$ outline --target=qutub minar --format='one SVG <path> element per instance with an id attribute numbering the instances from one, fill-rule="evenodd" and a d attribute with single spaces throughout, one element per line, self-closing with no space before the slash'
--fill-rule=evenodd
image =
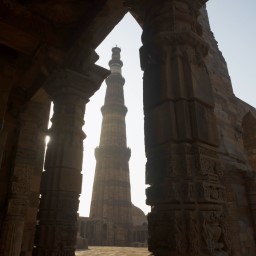
<path id="1" fill-rule="evenodd" d="M 131 152 L 126 143 L 126 134 L 125 117 L 127 112 L 127 108 L 124 104 L 124 99 L 123 86 L 126 80 L 122 77 L 121 68 L 123 64 L 120 58 L 120 48 L 116 47 L 112 49 L 112 58 L 109 63 L 111 74 L 106 80 L 107 88 L 105 99 L 105 103 L 101 110 L 103 117 L 101 134 L 99 147 L 95 149 L 95 154 L 97 162 L 96 167 L 93 190 L 90 212 L 90 217 L 104 218 L 109 219 L 114 219 L 118 225 L 122 234 L 117 240 L 121 245 L 126 239 L 127 241 L 129 235 L 126 232 L 130 227 L 132 223 L 130 183 L 128 160 L 129 161 Z"/>
<path id="2" fill-rule="evenodd" d="M 127 111 L 124 100 L 124 93 L 123 88 L 125 81 L 122 75 L 122 69 L 123 63 L 120 58 L 121 49 L 115 46 L 112 50 L 112 58 L 109 63 L 111 73 L 106 80 L 107 87 L 104 105 L 101 109 L 103 117 L 100 140 L 100 145 L 95 150 L 96 166 L 91 205 L 89 218 L 80 218 L 80 232 L 82 237 L 88 239 L 89 245 L 144 246 L 147 244 L 147 221 L 143 212 L 132 204 L 131 199 L 131 195 L 129 169 L 129 162 L 131 151 L 127 146 L 125 118 Z"/>

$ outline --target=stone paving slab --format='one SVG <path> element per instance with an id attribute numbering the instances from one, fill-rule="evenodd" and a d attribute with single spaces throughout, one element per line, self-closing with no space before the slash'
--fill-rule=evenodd
<path id="1" fill-rule="evenodd" d="M 76 251 L 76 256 L 97 256 L 101 255 L 108 256 L 149 256 L 150 254 L 147 248 L 126 247 L 103 247 L 105 246 L 99 247 L 94 247 L 90 246 L 88 250 L 80 251 Z"/>

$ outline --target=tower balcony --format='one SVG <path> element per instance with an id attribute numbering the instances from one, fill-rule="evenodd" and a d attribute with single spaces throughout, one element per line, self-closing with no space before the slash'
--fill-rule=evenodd
<path id="1" fill-rule="evenodd" d="M 106 79 L 106 81 L 105 79 L 107 85 L 116 84 L 121 85 L 119 86 L 123 86 L 125 84 L 125 80 L 120 73 L 111 73 Z"/>
<path id="2" fill-rule="evenodd" d="M 98 161 L 105 158 L 110 158 L 121 159 L 125 161 L 129 161 L 131 154 L 131 149 L 127 147 L 113 146 L 100 146 L 95 149 L 95 157 L 97 161 Z"/>
<path id="3" fill-rule="evenodd" d="M 104 105 L 101 109 L 101 111 L 103 116 L 109 113 L 111 114 L 116 113 L 124 116 L 126 115 L 128 110 L 126 106 L 118 104 L 108 104 Z"/>

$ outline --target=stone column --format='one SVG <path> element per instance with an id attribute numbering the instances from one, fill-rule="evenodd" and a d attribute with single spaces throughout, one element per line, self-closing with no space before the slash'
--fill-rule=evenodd
<path id="1" fill-rule="evenodd" d="M 36 109 L 31 107 L 31 104 L 27 103 L 23 108 L 23 110 L 20 114 L 19 123 L 19 131 L 17 144 L 16 144 L 14 157 L 12 165 L 12 171 L 8 186 L 8 195 L 6 211 L 1 228 L 0 245 L 0 256 L 19 256 L 22 242 L 24 226 L 29 199 L 29 193 L 31 184 L 31 179 L 34 171 L 36 154 L 38 143 L 38 132 L 37 125 L 35 121 Z"/>
<path id="2" fill-rule="evenodd" d="M 40 256 L 74 256 L 77 230 L 77 213 L 79 202 L 79 195 L 81 191 L 82 177 L 81 171 L 82 167 L 83 151 L 83 140 L 85 136 L 82 130 L 85 108 L 85 104 L 98 88 L 108 73 L 105 69 L 93 65 L 85 76 L 69 69 L 65 69 L 56 71 L 45 85 L 45 89 L 53 101 L 54 105 L 54 113 L 52 119 L 52 126 L 49 131 L 50 139 L 46 153 L 45 166 L 45 170 L 42 175 L 41 188 L 41 195 L 38 218 L 39 222 L 36 238 L 36 242 L 35 255 Z"/>
<path id="3" fill-rule="evenodd" d="M 0 93 L 0 255 L 3 256 L 14 255 L 14 256 L 18 255 L 10 252 L 10 247 L 13 243 L 12 234 L 14 228 L 15 230 L 15 225 L 8 225 L 9 220 L 16 217 L 14 212 L 18 209 L 15 206 L 15 201 L 11 200 L 9 197 L 12 192 L 16 187 L 14 183 L 16 182 L 15 180 L 10 184 L 10 178 L 11 174 L 16 172 L 15 168 L 13 168 L 13 163 L 17 157 L 15 155 L 15 148 L 17 144 L 17 115 L 16 115 L 19 110 L 19 104 L 16 104 L 15 99 L 13 99 L 10 105 L 10 96 L 13 83 L 15 76 L 15 69 L 6 63 L 5 59 L 0 59 L 0 82 L 2 86 Z M 16 97 L 16 95 L 12 95 L 12 99 Z M 12 212 L 13 216 L 10 216 L 10 212 Z M 14 109 L 18 111 L 13 111 Z"/>
<path id="4" fill-rule="evenodd" d="M 43 171 L 45 152 L 45 141 L 48 124 L 49 120 L 50 106 L 50 102 L 46 97 L 43 101 L 40 94 L 37 99 L 35 95 L 32 100 L 26 105 L 26 113 L 33 116 L 33 121 L 32 125 L 36 128 L 32 130 L 30 129 L 28 137 L 32 143 L 30 148 L 33 158 L 29 161 L 34 160 L 31 162 L 33 171 L 30 177 L 30 184 L 28 194 L 28 204 L 26 208 L 26 213 L 25 217 L 23 235 L 20 255 L 25 256 L 31 256 L 33 251 L 38 209 L 39 205 L 39 199 L 41 176 Z M 39 96 L 41 100 L 38 100 Z"/>
<path id="5" fill-rule="evenodd" d="M 15 69 L 6 63 L 6 60 L 0 58 L 0 84 L 2 85 L 0 91 L 0 189 L 0 226 L 1 222 L 4 212 L 4 208 L 5 200 L 8 188 L 8 182 L 10 169 L 7 165 L 8 157 L 11 153 L 12 141 L 13 136 L 13 132 L 15 128 L 15 125 L 12 119 L 6 114 L 7 110 L 9 96 L 13 83 Z"/>
<path id="6" fill-rule="evenodd" d="M 148 216 L 149 226 L 149 249 L 155 256 L 201 255 L 199 256 L 214 255 L 230 256 L 230 248 L 227 229 L 223 207 L 225 203 L 225 189 L 220 183 L 220 178 L 222 173 L 221 164 L 218 158 L 218 138 L 216 122 L 214 114 L 214 104 L 211 84 L 204 60 L 208 50 L 207 44 L 201 38 L 202 30 L 197 20 L 199 10 L 206 1 L 201 0 L 182 0 L 178 1 L 170 0 L 148 0 L 142 9 L 143 25 L 141 56 L 141 65 L 144 72 L 144 104 L 145 126 L 145 142 L 147 162 L 146 167 L 146 183 L 150 185 L 146 191 L 147 197 L 147 204 L 153 207 Z"/>

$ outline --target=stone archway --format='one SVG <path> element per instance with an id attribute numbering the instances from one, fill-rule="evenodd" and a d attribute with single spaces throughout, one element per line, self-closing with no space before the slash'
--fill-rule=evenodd
<path id="1" fill-rule="evenodd" d="M 150 249 L 156 255 L 168 255 L 172 253 L 184 253 L 188 251 L 209 253 L 219 251 L 224 255 L 229 253 L 228 240 L 224 223 L 222 208 L 224 201 L 224 187 L 220 185 L 219 176 L 221 172 L 217 152 L 218 146 L 216 126 L 213 110 L 214 106 L 209 78 L 203 59 L 207 52 L 207 47 L 200 39 L 201 32 L 199 24 L 192 26 L 190 22 L 183 17 L 190 18 L 196 23 L 196 8 L 194 13 L 190 11 L 191 6 L 183 3 L 170 15 L 178 19 L 170 31 L 165 27 L 162 19 L 169 17 L 170 13 L 162 12 L 163 7 L 155 6 L 156 2 L 152 1 L 144 22 L 143 48 L 141 50 L 141 57 L 142 67 L 145 71 L 144 82 L 144 96 L 146 143 L 146 150 L 148 159 L 147 168 L 147 181 L 151 187 L 147 190 L 148 204 L 153 205 L 153 212 L 149 215 L 150 235 Z M 184 236 L 185 232 L 192 232 L 190 237 Z M 165 10 L 170 10 L 171 6 L 166 3 Z M 156 7 L 152 13 L 152 6 Z M 188 31 L 184 32 L 184 26 Z M 200 236 L 199 232 L 205 234 Z"/>
<path id="2" fill-rule="evenodd" d="M 155 255 L 209 255 L 214 254 L 229 255 L 230 251 L 223 207 L 225 203 L 224 188 L 220 183 L 221 170 L 218 155 L 218 141 L 211 84 L 204 59 L 208 51 L 208 46 L 202 39 L 202 29 L 197 20 L 200 8 L 207 2 L 203 0 L 191 1 L 184 0 L 176 1 L 161 1 L 151 0 L 138 2 L 132 1 L 124 1 L 143 28 L 141 55 L 141 64 L 144 74 L 145 145 L 147 158 L 146 181 L 150 186 L 147 190 L 147 203 L 152 206 L 152 211 L 149 215 L 149 250 Z M 55 103 L 55 112 L 53 118 L 53 125 L 50 131 L 52 138 L 47 153 L 44 173 L 42 177 L 41 198 L 39 213 L 39 226 L 36 237 L 35 256 L 50 255 L 74 256 L 76 234 L 76 215 L 81 184 L 81 175 L 82 141 L 85 136 L 82 132 L 83 118 L 86 103 L 107 75 L 107 71 L 94 64 L 97 58 L 94 52 L 95 48 L 127 10 L 123 8 L 121 1 L 97 1 L 96 5 L 82 6 L 87 12 L 74 17 L 82 23 L 71 38 L 65 35 L 72 35 L 74 27 L 66 28 L 65 32 L 54 47 L 48 42 L 40 48 L 38 55 L 39 67 L 37 71 L 43 77 L 44 87 Z M 73 21 L 73 15 L 56 15 L 59 6 L 52 8 L 46 5 L 34 3 L 29 8 L 58 26 L 63 26 L 67 19 Z M 35 87 L 26 92 L 30 95 L 43 84 L 38 82 Z M 48 34 L 56 32 L 51 26 L 46 26 Z M 32 83 L 38 81 L 34 78 L 23 81 Z M 36 41 L 31 40 L 33 47 L 37 49 Z M 80 10 L 76 7 L 74 13 L 80 14 Z M 29 54 L 25 46 L 21 50 Z M 14 234 L 18 233 L 14 230 L 7 229 Z M 24 10 L 16 9 L 16 14 Z M 23 45 L 27 46 L 26 39 Z M 10 44 L 16 44 L 13 40 Z M 18 249 L 14 255 L 18 255 Z"/>

